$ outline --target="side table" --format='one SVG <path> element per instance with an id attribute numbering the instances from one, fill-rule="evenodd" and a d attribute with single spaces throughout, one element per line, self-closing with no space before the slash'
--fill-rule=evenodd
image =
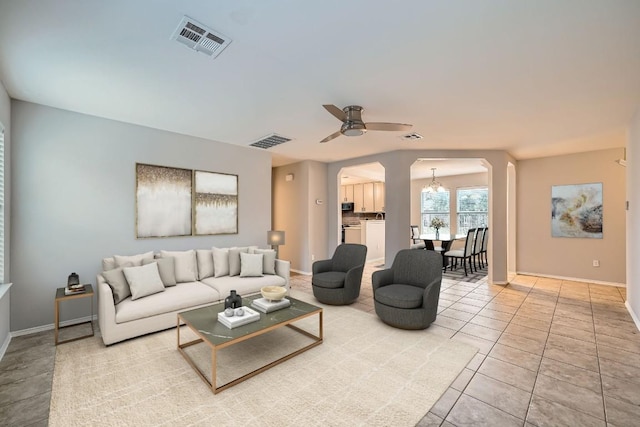
<path id="1" fill-rule="evenodd" d="M 55 316 L 54 329 L 55 345 L 69 342 L 94 336 L 93 313 L 93 298 L 94 292 L 91 284 L 84 285 L 85 292 L 71 295 L 65 295 L 65 288 L 57 288 L 55 299 Z M 89 321 L 74 324 L 61 327 L 59 325 L 59 310 L 60 302 L 81 298 L 86 298 L 89 297 L 91 302 L 91 316 Z M 89 334 L 74 338 L 62 341 L 59 341 L 59 329 L 86 324 L 87 323 L 91 323 L 91 334 Z"/>

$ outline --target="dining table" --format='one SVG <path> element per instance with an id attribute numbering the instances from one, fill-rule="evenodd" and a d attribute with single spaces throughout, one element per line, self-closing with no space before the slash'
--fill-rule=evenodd
<path id="1" fill-rule="evenodd" d="M 437 235 L 434 233 L 419 234 L 419 238 L 423 240 L 427 248 L 436 246 L 432 243 L 435 241 L 440 241 L 441 243 L 442 251 L 440 252 L 443 257 L 443 267 L 447 265 L 447 260 L 444 253 L 450 250 L 452 245 L 453 241 L 458 240 L 462 240 L 466 239 L 466 234 L 458 234 L 442 233 L 442 232 Z"/>

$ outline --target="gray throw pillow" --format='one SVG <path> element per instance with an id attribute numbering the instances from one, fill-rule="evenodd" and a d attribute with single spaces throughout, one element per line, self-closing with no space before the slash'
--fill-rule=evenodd
<path id="1" fill-rule="evenodd" d="M 263 265 L 263 254 L 252 254 L 240 252 L 241 266 L 240 277 L 262 277 Z"/>
<path id="2" fill-rule="evenodd" d="M 132 301 L 146 296 L 165 291 L 165 288 L 160 277 L 157 263 L 152 263 L 143 266 L 125 267 L 123 269 L 124 274 L 130 286 Z"/>
<path id="3" fill-rule="evenodd" d="M 105 271 L 101 274 L 112 290 L 114 302 L 115 305 L 119 303 L 131 295 L 130 287 L 123 272 L 123 268 L 133 266 L 132 262 L 126 262 L 123 266 L 111 270 Z"/>
<path id="4" fill-rule="evenodd" d="M 265 274 L 276 275 L 275 268 L 276 252 L 272 249 L 252 249 L 249 253 L 258 254 L 263 254 L 263 273 Z"/>
<path id="5" fill-rule="evenodd" d="M 165 287 L 175 286 L 177 284 L 175 272 L 175 261 L 173 257 L 169 257 L 165 258 L 160 258 L 153 260 L 144 260 L 142 265 L 146 265 L 155 262 L 158 264 L 158 268 L 160 277 Z"/>

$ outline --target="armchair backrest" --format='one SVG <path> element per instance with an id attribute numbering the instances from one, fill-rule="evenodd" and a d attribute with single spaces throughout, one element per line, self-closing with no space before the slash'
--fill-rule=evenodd
<path id="1" fill-rule="evenodd" d="M 472 255 L 473 251 L 473 246 L 475 241 L 476 233 L 476 228 L 472 228 L 468 230 L 468 231 L 465 243 L 464 255 L 467 257 Z"/>
<path id="2" fill-rule="evenodd" d="M 367 247 L 365 245 L 357 244 L 342 244 L 337 246 L 332 259 L 332 270 L 337 271 L 346 272 L 350 269 L 364 264 L 366 260 Z"/>
<path id="3" fill-rule="evenodd" d="M 393 280 L 395 284 L 405 284 L 425 288 L 436 280 L 441 280 L 442 276 L 442 259 L 441 255 L 433 251 L 403 249 L 398 252 L 395 257 L 391 269 L 393 272 Z"/>

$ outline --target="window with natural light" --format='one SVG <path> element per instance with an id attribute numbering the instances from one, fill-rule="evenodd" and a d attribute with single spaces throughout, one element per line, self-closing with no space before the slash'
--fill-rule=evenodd
<path id="1" fill-rule="evenodd" d="M 448 190 L 441 192 L 433 192 L 421 191 L 421 233 L 433 233 L 437 230 L 431 227 L 431 222 L 433 218 L 440 218 L 446 225 L 440 228 L 438 232 L 447 234 L 450 233 L 450 194 Z"/>
<path id="2" fill-rule="evenodd" d="M 488 187 L 477 187 L 473 188 L 457 189 L 457 234 L 466 234 L 470 228 L 484 227 L 488 225 Z"/>

